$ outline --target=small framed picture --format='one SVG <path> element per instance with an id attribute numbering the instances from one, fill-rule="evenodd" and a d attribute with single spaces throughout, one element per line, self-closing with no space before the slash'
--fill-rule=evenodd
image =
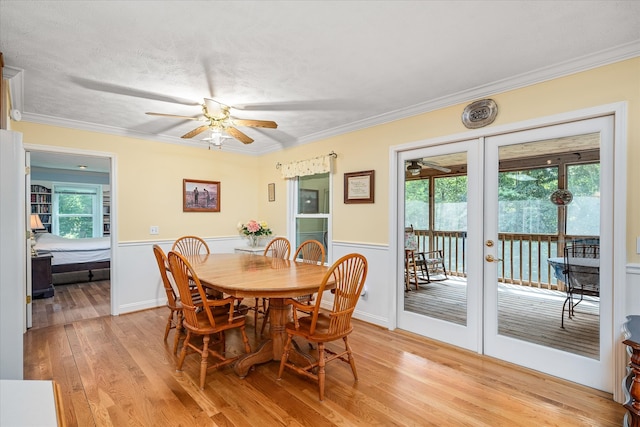
<path id="1" fill-rule="evenodd" d="M 220 182 L 187 179 L 183 179 L 183 212 L 220 212 Z"/>
<path id="2" fill-rule="evenodd" d="M 344 173 L 344 204 L 370 203 L 374 203 L 374 191 L 375 187 L 374 176 L 374 170 L 368 170 L 370 171 L 365 171 L 349 173 Z"/>
<path id="3" fill-rule="evenodd" d="M 268 201 L 270 202 L 274 202 L 275 200 L 275 183 L 269 183 L 268 186 Z"/>

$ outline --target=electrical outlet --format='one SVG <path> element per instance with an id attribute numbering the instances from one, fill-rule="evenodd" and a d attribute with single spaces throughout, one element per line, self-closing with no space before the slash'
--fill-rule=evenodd
<path id="1" fill-rule="evenodd" d="M 152 235 L 158 235 L 159 233 L 159 226 L 150 226 L 150 231 L 148 232 Z"/>

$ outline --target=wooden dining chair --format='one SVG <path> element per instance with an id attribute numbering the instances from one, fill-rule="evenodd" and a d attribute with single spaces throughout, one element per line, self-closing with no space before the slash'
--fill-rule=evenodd
<path id="1" fill-rule="evenodd" d="M 184 255 L 210 254 L 210 249 L 206 242 L 200 237 L 190 235 L 181 237 L 174 242 L 171 250 Z M 218 299 L 223 298 L 223 294 L 212 289 L 206 289 L 207 293 L 209 299 Z M 192 289 L 195 289 L 195 284 L 191 282 Z"/>
<path id="2" fill-rule="evenodd" d="M 167 306 L 170 311 L 167 321 L 164 336 L 164 341 L 166 342 L 171 329 L 176 329 L 174 340 L 173 353 L 176 354 L 181 334 L 183 313 L 181 304 L 175 290 L 172 285 L 168 276 L 168 270 L 169 266 L 167 256 L 159 245 L 155 244 L 153 246 L 153 250 L 158 266 L 161 278 L 167 297 Z"/>
<path id="3" fill-rule="evenodd" d="M 293 305 L 293 322 L 287 323 L 285 327 L 287 335 L 277 379 L 281 379 L 285 366 L 304 376 L 318 381 L 320 401 L 324 400 L 325 376 L 325 369 L 326 363 L 338 359 L 350 364 L 354 379 L 358 380 L 355 362 L 348 340 L 348 336 L 352 331 L 351 317 L 363 288 L 367 274 L 368 266 L 366 258 L 359 254 L 348 254 L 336 261 L 326 273 L 320 285 L 315 304 L 310 306 L 291 298 L 285 302 Z M 289 354 L 292 349 L 292 341 L 294 337 L 300 337 L 318 345 L 318 357 L 317 361 L 306 366 L 298 366 L 288 361 Z M 321 312 L 321 304 L 324 291 L 334 283 L 336 287 L 332 290 L 334 297 L 333 305 L 331 311 L 327 313 Z M 335 352 L 325 347 L 325 343 L 334 341 L 342 338 L 345 347 L 344 351 Z M 297 310 L 307 312 L 311 315 L 298 319 Z"/>
<path id="4" fill-rule="evenodd" d="M 201 354 L 200 371 L 200 388 L 204 389 L 206 373 L 207 369 L 213 369 L 229 365 L 241 356 L 227 357 L 225 332 L 231 329 L 239 329 L 244 343 L 244 349 L 247 354 L 251 351 L 248 338 L 245 331 L 245 316 L 239 314 L 235 309 L 237 299 L 233 297 L 227 297 L 223 299 L 208 299 L 201 283 L 196 273 L 183 255 L 171 250 L 168 255 L 170 269 L 178 288 L 183 310 L 183 324 L 187 334 L 182 347 L 177 365 L 177 370 L 181 371 L 186 356 L 189 351 Z M 202 301 L 202 309 L 198 311 L 198 306 L 193 300 L 189 285 L 190 279 L 195 283 Z M 202 344 L 190 342 L 194 336 L 202 336 Z M 212 355 L 219 361 L 209 365 L 208 356 Z M 221 350 L 215 350 L 219 345 Z"/>
<path id="5" fill-rule="evenodd" d="M 277 258 L 285 259 L 289 259 L 291 247 L 289 240 L 283 237 L 276 237 L 269 242 L 264 251 L 263 255 L 272 257 Z"/>
<path id="6" fill-rule="evenodd" d="M 291 247 L 289 240 L 283 237 L 276 237 L 269 242 L 265 248 L 263 255 L 274 258 L 289 259 Z M 261 329 L 260 327 L 261 335 L 264 331 L 268 316 L 268 302 L 266 298 L 255 298 L 254 306 L 249 308 L 249 309 L 254 311 L 254 323 L 256 333 L 258 331 L 258 317 L 261 313 L 263 315 L 263 319 Z"/>
<path id="7" fill-rule="evenodd" d="M 171 329 L 176 329 L 174 340 L 173 354 L 176 354 L 179 343 L 182 333 L 182 325 L 183 315 L 182 306 L 175 282 L 169 270 L 169 265 L 167 256 L 159 245 L 153 244 L 153 250 L 158 266 L 161 278 L 167 297 L 167 305 L 170 310 L 165 330 L 164 339 L 165 343 Z M 202 301 L 197 289 L 191 288 L 191 292 L 194 304 L 201 307 Z"/>
<path id="8" fill-rule="evenodd" d="M 202 238 L 195 236 L 183 236 L 176 240 L 173 245 L 171 251 L 175 251 L 184 255 L 195 255 L 203 253 L 205 254 L 209 254 L 210 250 L 206 242 Z"/>
<path id="9" fill-rule="evenodd" d="M 326 254 L 324 246 L 322 243 L 316 240 L 308 240 L 299 245 L 293 257 L 293 261 L 299 262 L 323 265 L 325 261 Z M 300 302 L 307 302 L 309 305 L 313 298 L 313 294 L 310 294 L 295 298 Z"/>

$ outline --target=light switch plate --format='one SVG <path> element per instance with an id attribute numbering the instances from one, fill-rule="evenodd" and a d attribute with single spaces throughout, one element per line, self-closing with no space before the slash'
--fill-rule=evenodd
<path id="1" fill-rule="evenodd" d="M 637 237 L 637 244 L 636 253 L 639 254 L 640 254 L 640 237 Z"/>
<path id="2" fill-rule="evenodd" d="M 150 231 L 148 232 L 152 235 L 156 235 L 159 234 L 159 226 L 150 226 Z"/>

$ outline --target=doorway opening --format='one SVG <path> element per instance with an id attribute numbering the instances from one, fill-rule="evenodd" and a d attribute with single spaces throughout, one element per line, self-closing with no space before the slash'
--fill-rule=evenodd
<path id="1" fill-rule="evenodd" d="M 112 223 L 112 159 L 106 156 L 75 152 L 44 151 L 27 148 L 27 160 L 31 171 L 26 188 L 30 215 L 37 217 L 42 225 L 38 230 L 34 230 L 32 262 L 32 303 L 28 315 L 28 327 L 39 328 L 111 314 L 113 289 L 111 285 Z"/>

